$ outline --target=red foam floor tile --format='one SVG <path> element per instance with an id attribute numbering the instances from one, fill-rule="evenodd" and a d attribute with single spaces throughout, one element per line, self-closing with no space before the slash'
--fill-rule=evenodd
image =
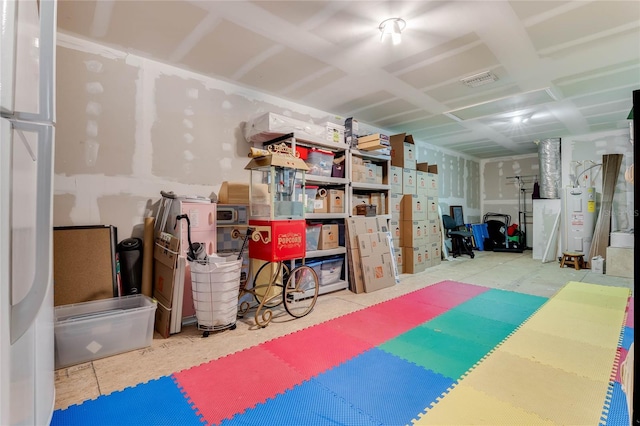
<path id="1" fill-rule="evenodd" d="M 174 374 L 173 377 L 185 396 L 209 424 L 218 424 L 224 419 L 229 419 L 236 413 L 242 412 L 258 403 L 266 401 L 302 382 L 305 378 L 279 358 L 260 346 L 256 346 Z"/>
<path id="2" fill-rule="evenodd" d="M 617 369 L 615 377 L 615 381 L 619 383 L 622 383 L 621 376 L 621 367 L 623 363 L 626 359 L 627 358 L 628 350 L 624 348 L 618 348 L 619 356 L 619 357 Z"/>
<path id="3" fill-rule="evenodd" d="M 267 342 L 261 345 L 288 364 L 308 379 L 326 370 L 334 367 L 370 349 L 373 345 L 355 336 L 349 335 L 329 325 L 326 322 Z"/>
<path id="4" fill-rule="evenodd" d="M 479 286 L 450 280 L 442 281 L 420 290 L 420 291 L 429 292 L 435 290 L 445 290 L 448 292 L 450 292 L 468 296 L 469 298 L 474 297 L 489 290 L 488 287 Z"/>

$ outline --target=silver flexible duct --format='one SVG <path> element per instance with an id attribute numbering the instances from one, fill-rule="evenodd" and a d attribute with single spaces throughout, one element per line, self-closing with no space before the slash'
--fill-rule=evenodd
<path id="1" fill-rule="evenodd" d="M 560 199 L 561 173 L 560 138 L 553 138 L 535 142 L 538 144 L 540 175 L 540 197 L 544 199 Z"/>

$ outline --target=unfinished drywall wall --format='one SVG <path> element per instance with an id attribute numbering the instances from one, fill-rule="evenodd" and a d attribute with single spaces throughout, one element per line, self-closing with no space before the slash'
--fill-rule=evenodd
<path id="1" fill-rule="evenodd" d="M 630 141 L 630 128 L 624 128 L 620 130 L 587 135 L 574 136 L 563 138 L 561 146 L 562 176 L 563 188 L 580 186 L 585 187 L 594 186 L 598 195 L 598 202 L 602 193 L 602 156 L 606 154 L 623 154 L 622 161 L 615 190 L 612 206 L 611 231 L 633 229 L 635 209 L 634 204 L 634 184 L 625 180 L 625 174 L 634 163 L 633 146 Z"/>
<path id="2" fill-rule="evenodd" d="M 249 146 L 243 136 L 243 125 L 250 118 L 261 113 L 272 112 L 319 124 L 329 121 L 341 123 L 344 118 L 174 67 L 122 52 L 59 33 L 57 69 L 57 100 L 58 114 L 56 159 L 54 185 L 54 226 L 103 224 L 117 226 L 119 239 L 142 236 L 144 217 L 154 212 L 160 199 L 160 190 L 171 191 L 181 195 L 216 196 L 223 181 L 249 181 L 245 168 Z M 447 213 L 449 205 L 465 205 L 465 218 L 475 218 L 479 213 L 478 163 L 475 159 L 433 147 L 422 141 L 416 141 L 419 151 L 418 160 L 438 165 L 441 184 L 440 201 Z M 362 122 L 363 128 L 390 133 Z"/>
<path id="3" fill-rule="evenodd" d="M 443 149 L 430 146 L 425 143 L 417 142 L 417 156 L 418 162 L 424 162 L 438 165 L 439 185 L 439 204 L 443 214 L 449 214 L 451 205 L 462 205 L 465 223 L 478 223 L 480 219 L 480 180 L 479 176 L 480 164 L 479 160 L 468 156 Z"/>
<path id="4" fill-rule="evenodd" d="M 496 213 L 510 216 L 510 223 L 517 223 L 522 231 L 527 231 L 527 246 L 532 247 L 532 194 L 535 181 L 539 173 L 539 160 L 537 154 L 521 155 L 481 161 L 481 185 L 483 193 L 482 202 L 482 215 L 489 213 Z M 526 219 L 524 215 L 519 212 L 526 212 Z"/>

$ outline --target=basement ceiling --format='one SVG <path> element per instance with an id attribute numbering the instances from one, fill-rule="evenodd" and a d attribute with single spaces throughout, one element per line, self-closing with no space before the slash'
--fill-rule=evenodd
<path id="1" fill-rule="evenodd" d="M 211 1 L 59 0 L 58 31 L 260 91 L 344 117 L 353 117 L 392 133 L 401 132 L 413 133 L 414 139 L 479 158 L 491 158 L 537 152 L 536 140 L 627 128 L 633 90 L 640 89 L 640 1 L 401 1 L 257 1 Z M 380 41 L 379 23 L 390 17 L 400 17 L 407 21 L 400 46 Z M 463 84 L 466 78 L 485 84 Z"/>

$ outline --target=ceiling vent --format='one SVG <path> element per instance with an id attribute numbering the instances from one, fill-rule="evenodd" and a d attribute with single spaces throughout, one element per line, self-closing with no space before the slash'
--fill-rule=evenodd
<path id="1" fill-rule="evenodd" d="M 467 86 L 472 87 L 477 87 L 497 81 L 498 77 L 494 74 L 488 71 L 480 73 L 474 75 L 462 78 L 460 81 Z"/>

